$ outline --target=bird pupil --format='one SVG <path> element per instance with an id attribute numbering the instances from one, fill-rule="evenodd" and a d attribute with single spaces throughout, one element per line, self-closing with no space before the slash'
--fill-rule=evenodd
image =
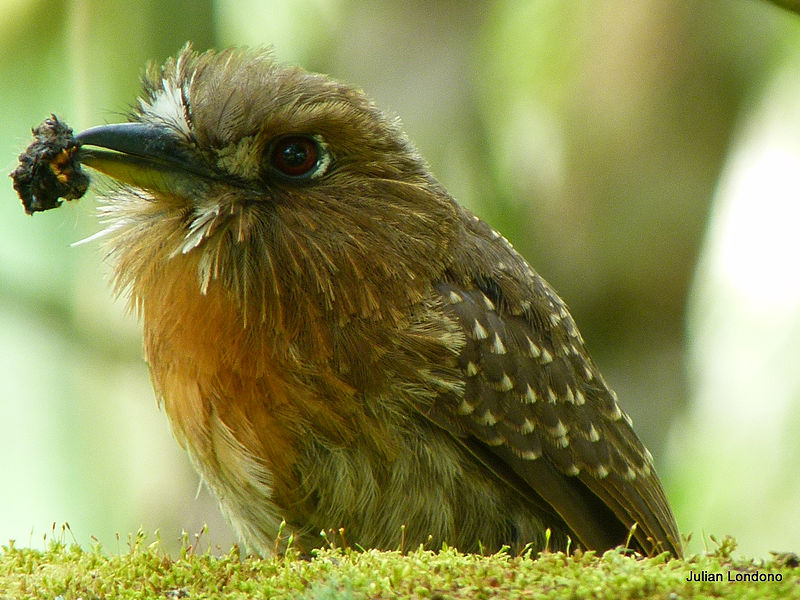
<path id="1" fill-rule="evenodd" d="M 298 167 L 303 165 L 307 159 L 308 155 L 307 149 L 302 145 L 298 143 L 290 143 L 282 152 L 284 163 L 290 166 Z"/>

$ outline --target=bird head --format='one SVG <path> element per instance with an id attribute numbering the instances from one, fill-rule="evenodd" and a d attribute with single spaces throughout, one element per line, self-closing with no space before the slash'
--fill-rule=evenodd
<path id="1" fill-rule="evenodd" d="M 196 278 L 198 294 L 206 294 L 211 286 L 223 285 L 247 318 L 267 319 L 273 304 L 300 301 L 296 289 L 325 310 L 335 310 L 340 321 L 355 317 L 391 318 L 392 303 L 377 302 L 377 296 L 394 298 L 398 306 L 418 301 L 425 282 L 443 269 L 458 209 L 393 120 L 383 114 L 362 92 L 318 74 L 279 65 L 268 51 L 227 50 L 198 53 L 187 46 L 174 58 L 146 70 L 143 95 L 128 122 L 95 127 L 78 134 L 82 162 L 121 183 L 105 198 L 100 210 L 107 227 L 109 253 L 116 259 L 116 289 L 131 291 L 135 306 L 177 277 Z"/>

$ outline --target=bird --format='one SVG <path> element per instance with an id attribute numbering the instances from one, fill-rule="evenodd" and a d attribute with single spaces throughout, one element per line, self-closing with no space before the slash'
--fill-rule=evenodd
<path id="1" fill-rule="evenodd" d="M 463 552 L 605 550 L 621 546 L 644 555 L 683 554 L 678 528 L 650 455 L 590 355 L 566 304 L 500 233 L 458 203 L 436 179 L 395 118 L 382 111 L 362 90 L 326 76 L 279 63 L 270 49 L 231 48 L 198 52 L 190 44 L 164 63 L 146 68 L 141 96 L 123 122 L 92 127 L 75 135 L 79 159 L 110 182 L 98 201 L 102 242 L 113 267 L 112 286 L 142 321 L 144 355 L 156 395 L 178 441 L 249 551 L 266 556 L 292 547 L 305 553 L 326 543 L 324 532 L 340 532 L 351 546 L 381 549 L 454 546 Z"/>

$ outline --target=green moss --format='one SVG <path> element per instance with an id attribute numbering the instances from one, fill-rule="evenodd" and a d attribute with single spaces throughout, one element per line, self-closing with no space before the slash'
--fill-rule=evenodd
<path id="1" fill-rule="evenodd" d="M 465 599 L 498 598 L 611 598 L 616 599 L 655 598 L 671 600 L 697 598 L 800 598 L 800 575 L 796 555 L 777 556 L 765 562 L 732 558 L 733 541 L 723 540 L 716 551 L 684 560 L 670 560 L 667 555 L 638 560 L 619 551 L 577 553 L 571 556 L 560 553 L 544 553 L 536 559 L 499 554 L 487 556 L 465 555 L 447 547 L 436 553 L 424 549 L 408 553 L 331 549 L 318 552 L 308 561 L 295 554 L 263 560 L 250 557 L 242 559 L 237 548 L 222 556 L 196 552 L 188 543 L 178 558 L 173 558 L 164 553 L 158 541 L 148 544 L 141 532 L 129 540 L 127 552 L 107 553 L 98 544 L 88 549 L 54 540 L 45 551 L 18 547 L 12 542 L 0 549 L 0 598 L 96 599 L 101 598 L 213 598 L 230 599 L 259 598 L 302 598 L 312 600 L 376 598 Z M 769 581 L 742 581 L 743 574 L 756 574 Z M 686 581 L 691 574 L 708 578 L 702 581 Z M 719 574 L 723 581 L 711 580 Z"/>

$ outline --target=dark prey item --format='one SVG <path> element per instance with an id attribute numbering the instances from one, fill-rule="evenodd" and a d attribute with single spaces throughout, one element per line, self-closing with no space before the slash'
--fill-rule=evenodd
<path id="1" fill-rule="evenodd" d="M 89 177 L 81 170 L 78 153 L 80 143 L 75 139 L 72 129 L 55 115 L 52 115 L 31 131 L 36 139 L 19 157 L 20 165 L 9 175 L 13 180 L 13 185 L 21 200 L 27 214 L 59 207 L 62 203 L 61 198 L 68 200 L 78 199 L 84 195 L 90 183 Z"/>

